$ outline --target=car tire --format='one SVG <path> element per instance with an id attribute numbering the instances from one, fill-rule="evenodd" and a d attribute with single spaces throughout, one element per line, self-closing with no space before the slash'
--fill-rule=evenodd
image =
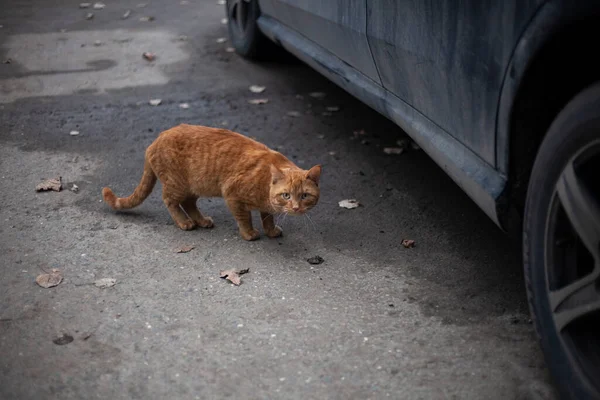
<path id="1" fill-rule="evenodd" d="M 260 9 L 257 0 L 227 0 L 225 5 L 228 21 L 228 26 L 229 38 L 236 53 L 248 59 L 257 61 L 271 58 L 276 53 L 281 51 L 276 44 L 271 41 L 260 31 L 257 21 L 260 16 Z"/>
<path id="2" fill-rule="evenodd" d="M 528 185 L 523 231 L 523 246 L 524 268 L 529 305 L 537 334 L 548 366 L 562 397 L 566 399 L 600 399 L 600 164 L 600 83 L 596 83 L 575 96 L 558 115 L 551 125 L 538 151 Z"/>

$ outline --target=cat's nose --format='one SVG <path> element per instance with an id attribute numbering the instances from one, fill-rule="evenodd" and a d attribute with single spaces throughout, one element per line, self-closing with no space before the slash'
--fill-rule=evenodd
<path id="1" fill-rule="evenodd" d="M 292 207 L 293 211 L 298 211 L 300 207 L 297 205 L 296 205 Z"/>

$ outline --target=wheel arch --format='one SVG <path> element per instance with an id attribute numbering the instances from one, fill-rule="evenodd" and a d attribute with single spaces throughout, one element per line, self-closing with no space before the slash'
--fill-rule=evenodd
<path id="1" fill-rule="evenodd" d="M 497 211 L 500 223 L 504 230 L 518 238 L 521 234 L 525 198 L 532 166 L 539 147 L 551 123 L 563 107 L 580 91 L 600 79 L 600 62 L 592 52 L 594 38 L 600 37 L 600 4 L 593 2 L 573 2 L 559 0 L 546 2 L 538 11 L 519 40 L 506 73 L 500 98 L 496 133 L 496 156 L 497 168 L 507 179 L 507 184 L 497 203 Z"/>

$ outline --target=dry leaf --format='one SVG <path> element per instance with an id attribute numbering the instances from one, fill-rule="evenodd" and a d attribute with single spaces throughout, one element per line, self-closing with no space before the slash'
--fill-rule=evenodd
<path id="1" fill-rule="evenodd" d="M 79 187 L 75 184 L 74 183 L 70 189 L 72 192 L 77 193 L 79 191 Z"/>
<path id="2" fill-rule="evenodd" d="M 227 38 L 223 37 L 219 38 L 217 38 L 216 41 L 218 43 L 225 43 L 227 40 Z"/>
<path id="3" fill-rule="evenodd" d="M 233 269 L 225 270 L 224 270 L 220 272 L 220 277 L 224 279 L 226 279 L 230 281 L 235 285 L 239 286 L 241 283 L 241 278 L 240 276 L 244 274 L 249 272 L 249 268 L 245 269 L 244 269 L 237 271 Z"/>
<path id="4" fill-rule="evenodd" d="M 253 93 L 261 93 L 265 91 L 266 87 L 257 85 L 251 85 L 249 88 L 249 90 Z"/>
<path id="5" fill-rule="evenodd" d="M 139 18 L 139 21 L 145 22 L 149 22 L 154 20 L 154 17 L 150 16 L 144 16 Z"/>
<path id="6" fill-rule="evenodd" d="M 79 135 L 80 132 L 75 130 L 73 130 L 68 133 L 72 136 L 76 136 Z"/>
<path id="7" fill-rule="evenodd" d="M 258 105 L 269 103 L 268 102 L 269 100 L 265 98 L 261 98 L 259 99 L 252 99 L 247 101 L 251 104 Z"/>
<path id="8" fill-rule="evenodd" d="M 180 108 L 185 109 L 189 109 L 189 107 L 190 107 L 188 103 L 180 103 L 179 106 Z"/>
<path id="9" fill-rule="evenodd" d="M 288 111 L 287 114 L 288 116 L 293 117 L 300 117 L 301 115 L 301 113 L 297 111 Z"/>
<path id="10" fill-rule="evenodd" d="M 175 250 L 175 253 L 185 253 L 189 252 L 195 248 L 195 246 L 183 246 Z"/>
<path id="11" fill-rule="evenodd" d="M 401 243 L 406 248 L 411 248 L 415 246 L 415 241 L 410 239 L 403 239 Z"/>
<path id="12" fill-rule="evenodd" d="M 42 274 L 36 277 L 36 283 L 40 286 L 44 288 L 49 288 L 54 287 L 61 283 L 63 279 L 62 275 L 58 269 L 52 269 L 50 273 Z"/>
<path id="13" fill-rule="evenodd" d="M 384 153 L 391 155 L 393 154 L 396 155 L 402 154 L 404 152 L 404 148 L 398 147 L 387 147 L 383 149 Z"/>
<path id="14" fill-rule="evenodd" d="M 73 336 L 66 334 L 64 334 L 60 336 L 54 339 L 53 338 L 53 343 L 57 345 L 65 345 L 70 343 L 74 340 Z"/>
<path id="15" fill-rule="evenodd" d="M 154 61 L 155 59 L 155 54 L 150 52 L 144 52 L 142 55 L 144 59 L 146 59 L 148 61 Z"/>
<path id="16" fill-rule="evenodd" d="M 122 19 L 127 19 L 131 14 L 131 10 L 126 10 L 124 14 L 122 15 Z"/>
<path id="17" fill-rule="evenodd" d="M 326 96 L 326 93 L 322 92 L 313 92 L 309 93 L 309 95 L 314 98 L 322 98 Z"/>
<path id="18" fill-rule="evenodd" d="M 308 258 L 307 261 L 312 265 L 316 265 L 320 264 L 324 262 L 324 260 L 322 257 L 318 256 L 313 256 L 315 257 Z"/>
<path id="19" fill-rule="evenodd" d="M 114 286 L 116 283 L 116 279 L 110 278 L 103 278 L 95 281 L 94 284 L 96 287 L 103 288 L 108 288 Z"/>
<path id="20" fill-rule="evenodd" d="M 341 109 L 337 106 L 328 106 L 330 107 L 326 107 L 327 111 L 332 112 L 336 112 L 340 110 Z"/>
<path id="21" fill-rule="evenodd" d="M 103 3 L 97 2 L 99 3 L 94 3 L 93 8 L 99 10 L 99 9 L 103 9 L 105 8 L 105 4 Z"/>
<path id="22" fill-rule="evenodd" d="M 354 209 L 360 206 L 360 203 L 355 199 L 346 199 L 338 202 L 339 206 L 343 208 L 350 209 Z"/>
<path id="23" fill-rule="evenodd" d="M 157 106 L 161 104 L 162 102 L 162 100 L 160 99 L 151 99 L 149 102 L 149 104 L 153 106 Z"/>
<path id="24" fill-rule="evenodd" d="M 36 191 L 56 191 L 58 192 L 62 190 L 62 179 L 63 178 L 59 177 L 58 178 L 48 179 L 42 182 L 36 186 Z"/>
<path id="25" fill-rule="evenodd" d="M 86 9 L 84 8 L 89 8 L 91 5 L 91 3 L 80 3 L 79 6 L 79 8 Z"/>
<path id="26" fill-rule="evenodd" d="M 227 18 L 223 18 L 222 20 L 221 18 L 221 24 L 226 24 L 228 23 L 228 19 Z"/>
<path id="27" fill-rule="evenodd" d="M 232 47 L 229 47 L 225 48 L 225 51 L 229 53 L 231 53 L 235 52 L 235 49 Z"/>
<path id="28" fill-rule="evenodd" d="M 87 13 L 85 18 L 87 19 L 85 20 L 90 20 L 94 18 L 94 14 L 92 13 Z"/>

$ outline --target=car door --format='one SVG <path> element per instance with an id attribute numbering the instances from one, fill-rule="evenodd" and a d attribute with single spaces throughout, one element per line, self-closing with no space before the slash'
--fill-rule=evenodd
<path id="1" fill-rule="evenodd" d="M 260 4 L 262 9 L 280 22 L 293 29 L 320 46 L 332 53 L 337 57 L 378 83 L 381 83 L 368 45 L 366 34 L 366 0 L 270 0 Z"/>
<path id="2" fill-rule="evenodd" d="M 495 166 L 495 123 L 501 84 L 513 50 L 522 31 L 543 0 L 367 0 L 367 37 L 384 87 L 403 100 L 473 151 L 492 166 Z"/>

